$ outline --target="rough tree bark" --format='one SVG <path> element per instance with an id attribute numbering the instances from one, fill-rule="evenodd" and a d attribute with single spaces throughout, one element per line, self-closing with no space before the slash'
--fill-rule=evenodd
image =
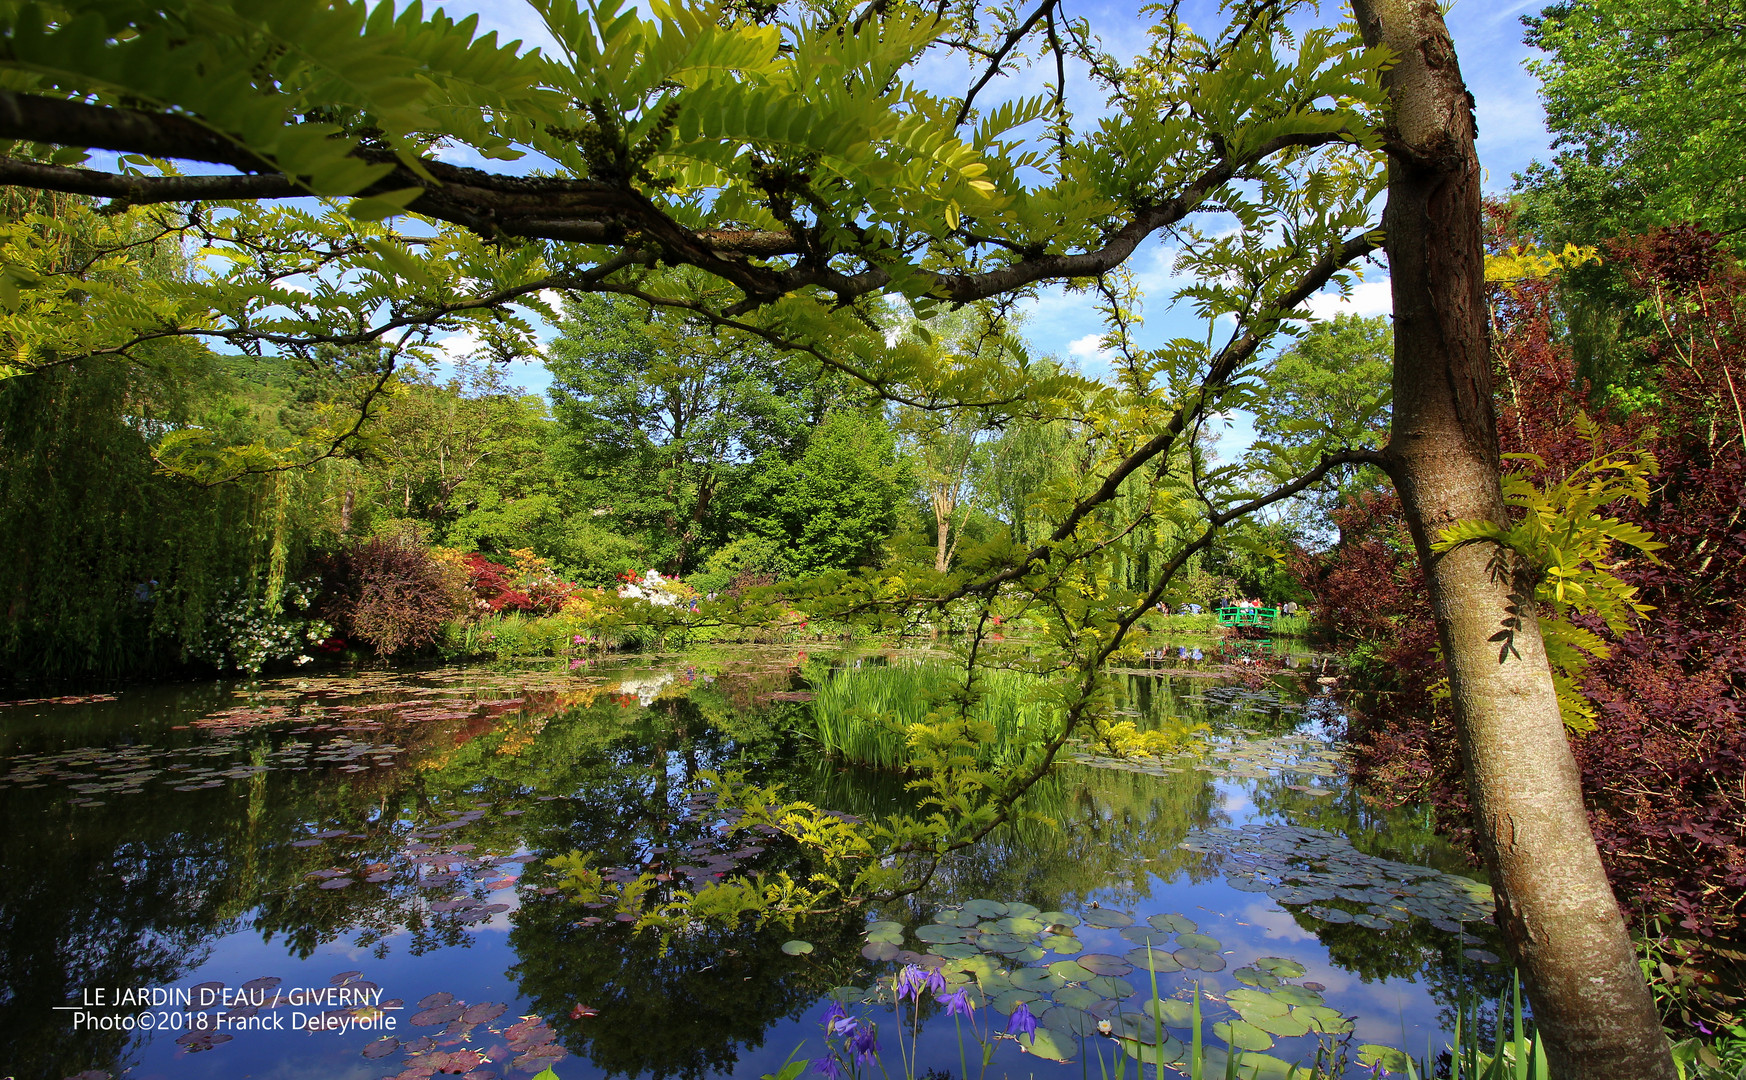
<path id="1" fill-rule="evenodd" d="M 1463 520 L 1505 521 L 1483 281 L 1480 182 L 1472 107 L 1437 0 L 1354 0 L 1364 40 L 1389 46 L 1400 59 L 1384 76 L 1391 109 L 1388 203 L 1384 221 L 1392 281 L 1396 350 L 1392 433 L 1387 456 L 1426 577 L 1449 680 L 1478 836 L 1498 894 L 1498 919 L 1525 983 L 1553 1076 L 1559 1080 L 1671 1080 L 1676 1075 L 1662 1027 L 1593 840 L 1531 599 L 1534 586 L 1526 566 L 1510 553 L 1474 544 L 1436 555 L 1428 546 L 1444 528 Z"/>

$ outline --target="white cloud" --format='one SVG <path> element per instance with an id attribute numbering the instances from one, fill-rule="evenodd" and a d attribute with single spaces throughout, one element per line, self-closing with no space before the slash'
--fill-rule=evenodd
<path id="1" fill-rule="evenodd" d="M 1067 347 L 1068 354 L 1082 360 L 1089 360 L 1104 357 L 1107 351 L 1102 346 L 1102 333 L 1092 333 L 1079 338 L 1069 343 Z"/>
<path id="2" fill-rule="evenodd" d="M 1306 304 L 1309 311 L 1318 318 L 1330 318 L 1337 314 L 1352 314 L 1367 317 L 1392 313 L 1392 301 L 1389 278 L 1377 280 L 1359 282 L 1354 285 L 1349 296 L 1343 296 L 1336 290 L 1328 290 L 1313 295 Z"/>

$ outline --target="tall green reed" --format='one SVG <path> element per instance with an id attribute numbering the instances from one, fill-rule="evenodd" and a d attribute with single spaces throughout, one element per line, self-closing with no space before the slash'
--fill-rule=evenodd
<path id="1" fill-rule="evenodd" d="M 868 767 L 902 771 L 910 765 L 910 729 L 934 722 L 963 708 L 973 724 L 978 765 L 1006 764 L 1020 759 L 1026 749 L 1047 739 L 1054 719 L 1054 706 L 1045 693 L 1045 684 L 1038 676 L 998 669 L 979 671 L 966 692 L 963 671 L 938 661 L 837 668 L 816 681 L 812 712 L 816 738 L 831 756 Z"/>

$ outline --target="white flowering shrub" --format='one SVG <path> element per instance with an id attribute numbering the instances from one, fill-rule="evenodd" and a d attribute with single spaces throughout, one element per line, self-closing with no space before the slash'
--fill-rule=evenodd
<path id="1" fill-rule="evenodd" d="M 304 649 L 334 634 L 331 624 L 309 616 L 317 596 L 316 583 L 310 581 L 286 585 L 277 614 L 272 613 L 265 597 L 234 595 L 217 603 L 206 632 L 191 654 L 214 665 L 221 671 L 233 669 L 255 674 L 271 661 L 289 659 L 300 666 L 314 659 Z M 241 580 L 236 585 L 237 595 L 245 592 Z"/>

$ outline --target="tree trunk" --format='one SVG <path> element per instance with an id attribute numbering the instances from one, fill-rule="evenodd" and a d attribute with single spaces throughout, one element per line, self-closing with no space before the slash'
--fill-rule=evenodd
<path id="1" fill-rule="evenodd" d="M 1524 564 L 1510 553 L 1473 544 L 1436 556 L 1428 546 L 1444 528 L 1463 520 L 1505 521 L 1483 281 L 1480 186 L 1472 105 L 1436 0 L 1354 0 L 1365 41 L 1389 46 L 1399 60 L 1383 77 L 1391 107 L 1388 205 L 1385 218 L 1395 318 L 1394 413 L 1388 458 L 1425 575 L 1449 678 L 1455 719 L 1482 851 L 1498 894 L 1498 920 L 1526 986 L 1553 1076 L 1559 1080 L 1670 1080 L 1676 1075 L 1663 1031 L 1589 828 L 1578 771 L 1565 734 L 1532 601 L 1533 583 Z"/>
<path id="2" fill-rule="evenodd" d="M 936 519 L 937 536 L 935 570 L 940 573 L 946 573 L 949 569 L 951 550 L 948 544 L 954 502 L 949 491 L 941 487 L 933 493 L 931 500 Z"/>

